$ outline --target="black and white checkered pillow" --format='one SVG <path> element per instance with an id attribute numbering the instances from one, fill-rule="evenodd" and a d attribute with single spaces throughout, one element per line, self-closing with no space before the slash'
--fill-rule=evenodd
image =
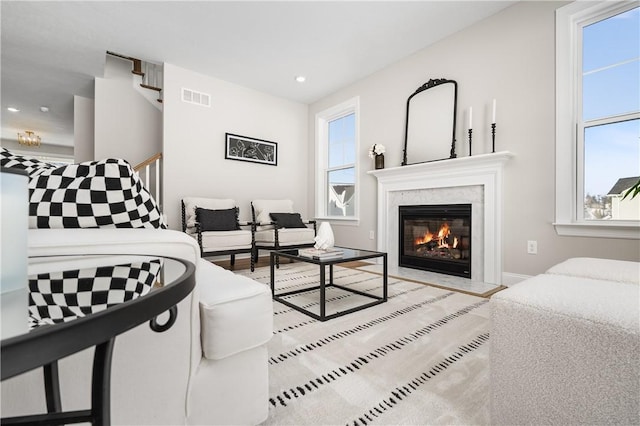
<path id="1" fill-rule="evenodd" d="M 155 283 L 162 265 L 161 261 L 157 259 L 146 262 L 138 262 L 122 265 L 80 269 L 54 273 L 43 273 L 29 279 L 29 324 L 30 328 L 46 324 L 53 324 L 68 321 L 104 310 L 110 307 L 139 297 L 148 293 Z"/>
<path id="2" fill-rule="evenodd" d="M 42 162 L 13 154 L 3 149 L 1 160 L 4 167 L 17 167 L 28 171 L 30 199 L 29 212 L 29 228 L 95 228 L 99 227 L 132 228 L 166 228 L 163 216 L 153 198 L 129 163 L 122 159 L 107 159 L 58 167 Z"/>

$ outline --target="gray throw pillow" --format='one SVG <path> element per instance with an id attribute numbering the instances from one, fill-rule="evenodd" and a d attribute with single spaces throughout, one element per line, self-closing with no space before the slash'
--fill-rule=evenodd
<path id="1" fill-rule="evenodd" d="M 238 211 L 237 207 L 235 208 L 220 210 L 211 210 L 198 207 L 196 209 L 196 220 L 199 224 L 202 232 L 209 231 L 225 231 L 238 230 L 240 229 L 238 221 Z"/>
<path id="2" fill-rule="evenodd" d="M 299 213 L 270 213 L 270 216 L 277 226 L 283 228 L 306 228 L 306 226 L 303 222 Z"/>

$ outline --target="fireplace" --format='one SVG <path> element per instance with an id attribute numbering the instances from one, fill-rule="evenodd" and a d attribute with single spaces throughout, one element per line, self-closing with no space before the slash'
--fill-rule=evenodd
<path id="1" fill-rule="evenodd" d="M 471 204 L 448 204 L 444 205 L 425 205 L 399 206 L 399 266 L 441 273 L 468 278 L 471 278 Z"/>

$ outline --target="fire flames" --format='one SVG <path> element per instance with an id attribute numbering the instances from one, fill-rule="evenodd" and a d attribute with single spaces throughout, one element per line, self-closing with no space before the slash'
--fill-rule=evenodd
<path id="1" fill-rule="evenodd" d="M 444 223 L 440 228 L 436 234 L 429 232 L 425 232 L 424 236 L 416 238 L 414 241 L 414 246 L 419 246 L 434 241 L 436 242 L 438 248 L 457 248 L 458 244 L 458 238 L 453 236 L 453 242 L 449 241 L 451 232 L 448 224 Z"/>

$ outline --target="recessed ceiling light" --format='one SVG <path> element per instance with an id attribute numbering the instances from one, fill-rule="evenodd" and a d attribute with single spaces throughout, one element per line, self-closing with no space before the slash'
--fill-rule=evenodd
<path id="1" fill-rule="evenodd" d="M 20 110 L 18 108 L 12 107 L 8 107 L 7 110 L 11 112 L 19 112 Z"/>
<path id="2" fill-rule="evenodd" d="M 49 108 L 45 106 L 41 106 L 40 109 L 41 112 L 45 113 L 49 111 Z"/>
<path id="3" fill-rule="evenodd" d="M 301 83 L 306 81 L 306 77 L 299 75 L 301 76 L 296 76 L 295 79 L 297 82 Z"/>

